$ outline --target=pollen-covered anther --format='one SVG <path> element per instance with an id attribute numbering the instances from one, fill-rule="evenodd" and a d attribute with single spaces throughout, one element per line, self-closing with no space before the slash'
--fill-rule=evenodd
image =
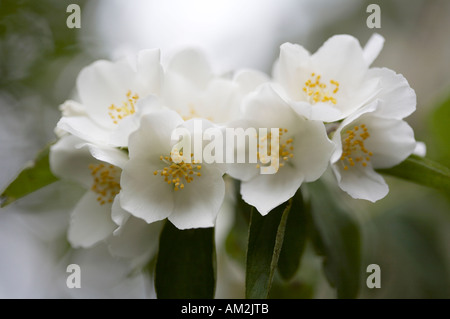
<path id="1" fill-rule="evenodd" d="M 272 158 L 277 155 L 275 153 L 272 157 L 272 150 L 273 146 L 272 135 L 270 131 L 267 135 L 260 136 L 258 139 L 258 145 L 257 158 L 259 162 L 256 166 L 258 168 L 265 166 L 276 165 L 276 159 Z M 293 138 L 285 139 L 284 134 L 288 133 L 288 129 L 279 128 L 279 138 L 274 142 L 278 144 L 278 158 L 279 167 L 283 167 L 288 160 L 294 157 L 293 150 L 294 152 Z"/>
<path id="2" fill-rule="evenodd" d="M 170 185 L 173 184 L 173 189 L 176 191 L 181 190 L 185 188 L 185 183 L 190 183 L 194 180 L 194 176 L 201 177 L 201 172 L 202 166 L 192 158 L 195 156 L 191 153 L 189 157 L 184 155 L 182 151 L 173 150 L 170 156 L 160 156 L 160 160 L 167 165 L 161 170 L 157 170 L 152 173 L 155 175 L 159 175 L 163 177 L 165 182 Z"/>
<path id="3" fill-rule="evenodd" d="M 128 116 L 135 113 L 136 112 L 136 108 L 135 106 L 139 98 L 138 94 L 133 94 L 130 89 L 126 95 L 126 100 L 122 102 L 122 106 L 119 107 L 114 104 L 111 104 L 108 109 L 109 109 L 108 115 L 109 115 L 114 124 L 118 124 L 119 121 Z"/>
<path id="4" fill-rule="evenodd" d="M 106 165 L 101 163 L 99 164 L 90 164 L 89 168 L 91 171 L 91 175 L 94 181 L 91 190 L 98 195 L 97 200 L 101 205 L 108 203 L 112 203 L 115 197 L 120 191 L 120 169 L 112 165 Z"/>
<path id="5" fill-rule="evenodd" d="M 360 126 L 354 126 L 353 128 L 346 131 L 343 137 L 343 151 L 340 159 L 344 166 L 344 170 L 348 170 L 349 166 L 352 167 L 360 163 L 363 167 L 366 167 L 370 161 L 370 159 L 374 154 L 366 149 L 364 142 L 371 136 L 365 124 L 361 124 Z"/>
<path id="6" fill-rule="evenodd" d="M 339 89 L 339 82 L 334 80 L 329 80 L 330 88 L 328 89 L 326 83 L 321 81 L 321 75 L 317 75 L 313 72 L 310 77 L 306 82 L 302 90 L 306 95 L 310 103 L 314 104 L 320 102 L 330 102 L 333 104 L 337 104 L 337 101 L 334 95 L 338 93 Z"/>

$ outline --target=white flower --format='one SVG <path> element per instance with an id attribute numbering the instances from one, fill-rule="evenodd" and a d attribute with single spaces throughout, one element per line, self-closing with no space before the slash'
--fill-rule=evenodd
<path id="1" fill-rule="evenodd" d="M 159 94 L 163 78 L 159 50 L 145 50 L 139 52 L 135 60 L 125 59 L 113 62 L 103 60 L 97 61 L 82 70 L 77 79 L 77 87 L 80 103 L 67 101 L 62 108 L 63 116 L 56 126 L 61 130 L 66 131 L 87 141 L 98 144 L 117 146 L 126 146 L 128 135 L 137 128 L 132 118 L 139 114 L 138 102 L 151 94 Z"/>
<path id="2" fill-rule="evenodd" d="M 247 93 L 253 90 L 262 83 L 270 81 L 265 74 L 252 70 L 239 70 L 232 79 L 224 76 L 220 76 L 216 75 L 212 72 L 211 67 L 205 56 L 200 51 L 190 50 L 184 50 L 175 55 L 168 65 L 165 75 L 165 79 L 163 93 L 163 105 L 178 112 L 184 120 L 195 118 L 203 118 L 215 123 L 225 123 L 239 118 L 241 114 L 240 107 L 242 99 Z"/>
<path id="3" fill-rule="evenodd" d="M 73 247 L 89 247 L 106 238 L 118 227 L 112 220 L 111 214 L 120 215 L 126 214 L 120 206 L 117 195 L 120 191 L 120 175 L 123 167 L 128 159 L 125 153 L 117 149 L 90 145 L 76 137 L 71 135 L 66 135 L 51 147 L 50 158 L 49 158 L 52 171 L 57 176 L 77 182 L 87 190 L 85 194 L 76 205 L 72 213 L 68 233 L 68 238 Z"/>
<path id="4" fill-rule="evenodd" d="M 319 178 L 327 168 L 330 157 L 334 149 L 333 143 L 328 139 L 324 124 L 319 121 L 308 120 L 296 114 L 289 106 L 272 88 L 269 84 L 264 84 L 260 89 L 249 97 L 244 104 L 244 117 L 246 121 L 246 127 L 265 128 L 279 128 L 279 151 L 272 160 L 269 166 L 263 167 L 263 170 L 274 164 L 273 159 L 280 164 L 277 172 L 273 174 L 261 174 L 262 164 L 237 164 L 229 165 L 228 173 L 233 177 L 241 180 L 241 195 L 246 202 L 255 207 L 263 216 L 293 196 L 303 182 L 310 182 Z M 265 142 L 271 139 L 270 133 L 266 135 L 258 135 L 258 159 L 263 159 L 263 152 L 268 154 L 269 143 Z"/>
<path id="5" fill-rule="evenodd" d="M 192 159 L 192 154 L 181 154 L 181 162 L 177 163 L 171 153 L 176 141 L 172 141 L 172 134 L 175 128 L 182 126 L 194 134 L 192 127 L 193 121 L 202 121 L 203 128 L 212 127 L 207 120 L 190 120 L 185 123 L 179 114 L 171 110 L 164 110 L 143 116 L 138 130 L 131 134 L 129 142 L 129 160 L 123 169 L 121 181 L 122 190 L 120 194 L 120 202 L 122 207 L 136 217 L 141 218 L 150 223 L 168 218 L 178 229 L 206 227 L 213 227 L 224 197 L 225 189 L 223 178 L 224 170 L 223 165 L 199 163 Z"/>
<path id="6" fill-rule="evenodd" d="M 404 114 L 410 113 L 411 106 L 402 109 L 401 105 L 391 104 L 384 100 L 376 100 L 344 120 L 337 129 L 332 140 L 338 146 L 331 159 L 332 167 L 340 188 L 354 198 L 364 199 L 374 202 L 386 196 L 389 190 L 388 186 L 382 176 L 377 173 L 375 169 L 389 168 L 398 164 L 407 158 L 417 148 L 413 130 L 402 118 Z"/>
<path id="7" fill-rule="evenodd" d="M 384 40 L 380 35 L 373 36 L 369 41 L 365 49 L 362 49 L 357 39 L 348 35 L 337 35 L 328 39 L 318 51 L 312 55 L 301 46 L 289 43 L 283 44 L 280 49 L 280 56 L 274 67 L 274 77 L 278 90 L 298 114 L 302 115 L 310 119 L 331 122 L 341 120 L 371 102 L 376 98 L 389 95 L 392 91 L 396 91 L 396 96 L 400 102 L 406 104 L 415 99 L 415 95 L 404 78 L 387 69 L 368 68 L 381 50 Z M 401 88 L 402 93 L 398 94 Z M 394 113 L 397 108 L 393 108 Z"/>
<path id="8" fill-rule="evenodd" d="M 149 224 L 142 219 L 129 215 L 119 226 L 121 226 L 113 232 L 113 236 L 109 236 L 105 241 L 112 256 L 130 259 L 135 266 L 140 266 L 145 265 L 146 262 L 157 253 L 160 233 L 164 224 L 163 222 L 155 222 Z"/>

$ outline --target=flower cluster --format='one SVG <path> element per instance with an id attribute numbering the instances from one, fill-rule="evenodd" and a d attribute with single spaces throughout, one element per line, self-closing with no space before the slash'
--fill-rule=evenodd
<path id="1" fill-rule="evenodd" d="M 61 106 L 62 116 L 57 125 L 58 142 L 51 147 L 50 164 L 55 175 L 74 180 L 86 188 L 86 192 L 73 211 L 69 231 L 69 240 L 73 246 L 89 247 L 102 240 L 107 240 L 118 255 L 132 254 L 130 246 L 139 254 L 149 251 L 148 246 L 142 247 L 142 239 L 156 239 L 163 220 L 167 219 L 179 229 L 213 227 L 225 196 L 225 176 L 240 180 L 242 198 L 264 215 L 293 196 L 303 183 L 315 181 L 330 167 L 340 188 L 354 198 L 376 201 L 388 194 L 388 186 L 376 169 L 392 167 L 407 158 L 416 147 L 413 131 L 404 119 L 416 109 L 416 95 L 403 76 L 385 68 L 370 68 L 371 64 L 381 50 L 385 39 L 375 34 L 363 49 L 353 36 L 338 35 L 329 39 L 313 55 L 298 44 L 286 43 L 282 45 L 271 77 L 256 70 L 240 70 L 231 75 L 216 75 L 202 53 L 188 49 L 177 54 L 166 67 L 160 64 L 160 50 L 144 50 L 134 57 L 114 62 L 98 61 L 82 69 L 77 80 L 78 101 L 67 101 Z M 230 129 L 245 131 L 244 138 L 255 142 L 235 141 L 234 135 L 222 134 Z M 208 148 L 213 160 L 200 157 Z M 244 160 L 233 160 L 240 150 L 244 153 Z M 217 156 L 224 148 L 227 157 L 222 160 Z M 254 150 L 256 161 L 249 160 Z M 129 240 L 136 242 L 128 245 L 122 243 Z"/>

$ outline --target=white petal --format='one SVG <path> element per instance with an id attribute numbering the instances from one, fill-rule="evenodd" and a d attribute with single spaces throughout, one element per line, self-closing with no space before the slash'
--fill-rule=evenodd
<path id="1" fill-rule="evenodd" d="M 256 176 L 260 172 L 259 168 L 256 167 L 257 163 L 247 163 L 248 159 L 247 158 L 245 163 L 227 163 L 227 169 L 226 173 L 232 177 L 238 180 L 244 181 L 248 181 Z"/>
<path id="2" fill-rule="evenodd" d="M 421 157 L 425 157 L 426 155 L 426 144 L 423 142 L 417 141 L 416 144 L 415 148 L 413 152 L 413 154 Z"/>
<path id="3" fill-rule="evenodd" d="M 364 141 L 367 150 L 373 153 L 373 155 L 370 160 L 374 168 L 389 168 L 400 163 L 412 154 L 416 146 L 416 142 L 414 138 L 414 131 L 405 121 L 392 119 L 379 118 L 371 114 L 366 115 L 361 117 L 358 122 L 365 123 L 371 136 Z"/>
<path id="4" fill-rule="evenodd" d="M 98 125 L 94 122 L 88 117 L 84 116 L 73 116 L 69 117 L 62 117 L 57 124 L 57 127 L 82 139 L 93 143 L 102 144 L 109 144 L 111 130 L 102 127 Z"/>
<path id="5" fill-rule="evenodd" d="M 138 129 L 140 121 L 140 117 L 136 113 L 126 117 L 119 122 L 115 130 L 110 133 L 109 137 L 108 144 L 117 147 L 128 147 L 129 136 Z"/>
<path id="6" fill-rule="evenodd" d="M 157 222 L 149 224 L 138 218 L 130 217 L 124 225 L 120 234 L 107 238 L 109 252 L 114 256 L 125 258 L 138 258 L 142 256 L 152 256 L 156 253 L 158 246 L 160 233 L 164 222 Z"/>
<path id="7" fill-rule="evenodd" d="M 203 176 L 195 176 L 192 182 L 185 185 L 184 189 L 175 192 L 175 207 L 172 214 L 169 216 L 169 220 L 179 229 L 213 227 L 219 211 L 224 199 L 225 193 L 225 184 L 222 175 L 222 171 L 218 170 L 212 165 L 202 165 L 201 172 Z"/>
<path id="8" fill-rule="evenodd" d="M 169 110 L 164 110 L 147 114 L 142 117 L 140 126 L 138 130 L 131 134 L 129 141 L 129 155 L 130 159 L 134 158 L 149 159 L 159 159 L 159 156 L 169 154 L 171 149 L 171 138 L 173 130 L 179 125 L 183 123 L 182 119 L 176 112 Z"/>
<path id="9" fill-rule="evenodd" d="M 146 95 L 151 93 L 156 94 L 160 94 L 163 78 L 163 72 L 162 67 L 160 63 L 160 49 L 149 49 L 147 50 L 143 50 L 138 53 L 137 60 L 137 76 L 136 81 L 138 81 L 140 86 L 143 86 L 139 90 L 141 94 L 143 93 Z M 146 98 L 143 95 L 142 98 Z"/>
<path id="10" fill-rule="evenodd" d="M 116 148 L 108 147 L 101 146 L 93 144 L 86 144 L 89 150 L 93 157 L 100 161 L 102 161 L 111 164 L 120 168 L 124 167 L 128 160 L 128 157 L 126 153 Z"/>
<path id="11" fill-rule="evenodd" d="M 153 174 L 154 170 L 159 170 L 163 168 L 161 164 L 157 162 L 157 164 L 145 160 L 135 159 L 129 161 L 122 172 L 121 181 L 121 185 L 122 189 L 119 195 L 121 207 L 136 217 L 144 219 L 148 223 L 158 221 L 167 217 L 172 213 L 174 205 L 174 198 L 173 185 L 168 185 L 164 180 L 163 176 Z"/>
<path id="12" fill-rule="evenodd" d="M 363 51 L 357 39 L 348 35 L 337 35 L 330 38 L 320 47 L 316 53 L 311 56 L 311 66 L 313 71 L 327 77 L 326 78 L 338 80 L 342 86 L 347 85 L 350 87 L 354 87 L 360 83 L 368 69 L 366 61 L 364 60 Z"/>
<path id="13" fill-rule="evenodd" d="M 331 156 L 336 146 L 328 139 L 326 130 L 324 124 L 318 121 L 308 121 L 306 120 L 300 124 L 302 130 L 295 135 L 293 144 L 294 148 L 294 157 L 288 160 L 295 163 L 295 168 L 301 172 L 306 182 L 310 182 L 320 178 L 327 168 Z"/>
<path id="14" fill-rule="evenodd" d="M 254 158 L 252 158 L 252 162 L 250 162 L 250 146 L 249 141 L 253 134 L 258 134 L 258 123 L 250 120 L 236 120 L 228 123 L 226 130 L 226 140 L 225 144 L 229 159 L 226 159 L 227 167 L 227 174 L 236 179 L 243 181 L 248 181 L 260 172 L 259 168 L 257 168 L 257 158 L 256 154 L 257 150 L 257 144 L 256 142 Z M 240 143 L 238 136 L 241 136 L 240 131 L 245 139 L 245 143 Z M 245 134 L 246 131 L 249 134 Z"/>
<path id="15" fill-rule="evenodd" d="M 97 195 L 89 190 L 77 204 L 72 214 L 68 234 L 68 239 L 73 247 L 81 247 L 85 248 L 90 247 L 102 240 L 111 235 L 116 226 L 111 218 L 111 204 L 100 205 L 96 199 Z"/>
<path id="16" fill-rule="evenodd" d="M 252 179 L 241 183 L 241 190 L 240 190 L 243 200 L 257 209 L 261 215 L 265 215 L 273 209 L 289 199 L 294 195 L 304 180 L 304 176 L 300 170 L 296 169 L 289 165 L 285 165 L 284 167 L 280 167 L 277 173 L 273 174 L 259 175 Z"/>
<path id="17" fill-rule="evenodd" d="M 363 54 L 366 61 L 367 65 L 371 65 L 376 58 L 377 58 L 383 47 L 385 41 L 384 37 L 379 34 L 375 33 L 370 38 L 366 44 L 364 48 Z"/>
<path id="18" fill-rule="evenodd" d="M 258 123 L 258 128 L 286 128 L 292 133 L 296 130 L 298 123 L 298 118 L 291 108 L 275 91 L 270 84 L 263 84 L 257 91 L 249 95 L 248 97 L 244 102 L 244 119 L 253 120 Z"/>
<path id="19" fill-rule="evenodd" d="M 256 89 L 260 85 L 269 82 L 270 78 L 266 74 L 259 71 L 247 69 L 243 69 L 238 71 L 235 75 L 233 81 L 238 84 L 240 90 L 242 94 L 246 94 Z"/>
<path id="20" fill-rule="evenodd" d="M 206 90 L 202 96 L 201 101 L 198 106 L 193 105 L 195 111 L 198 113 L 198 117 L 204 118 L 216 123 L 224 123 L 230 121 L 239 117 L 240 113 L 240 105 L 238 101 L 239 94 L 237 85 L 230 80 L 219 78 L 210 81 Z"/>
<path id="21" fill-rule="evenodd" d="M 123 209 L 120 204 L 120 195 L 116 195 L 114 199 L 111 210 L 111 217 L 114 222 L 118 226 L 114 231 L 114 235 L 120 234 L 123 229 L 123 227 L 131 216 L 131 214 Z"/>
<path id="22" fill-rule="evenodd" d="M 340 158 L 342 154 L 342 145 L 341 132 L 344 131 L 345 133 L 347 126 L 352 128 L 356 125 L 356 121 L 363 115 L 375 112 L 377 108 L 382 101 L 376 100 L 371 103 L 356 111 L 345 119 L 339 126 L 334 133 L 332 140 L 336 146 L 335 151 L 331 157 L 331 163 L 336 163 Z"/>
<path id="23" fill-rule="evenodd" d="M 190 135 L 191 145 L 191 152 L 194 156 L 194 160 L 204 163 L 210 164 L 213 163 L 215 168 L 221 170 L 223 174 L 227 169 L 226 164 L 225 149 L 226 145 L 222 145 L 222 150 L 219 145 L 223 144 L 223 138 L 225 135 L 225 131 L 224 127 L 215 124 L 205 119 L 194 118 L 181 124 L 178 128 L 182 129 L 186 129 L 186 134 Z M 211 146 L 211 154 L 205 151 L 205 147 L 208 147 Z M 214 142 L 217 137 L 218 139 L 218 143 Z M 200 152 L 200 147 L 196 145 L 200 145 L 202 152 Z M 196 147 L 198 147 L 198 152 L 196 152 Z M 207 135 L 211 133 L 211 137 Z M 213 158 L 206 158 L 210 156 Z"/>
<path id="24" fill-rule="evenodd" d="M 135 72 L 126 61 L 111 62 L 101 60 L 95 62 L 81 71 L 77 79 L 77 87 L 82 102 L 86 107 L 86 111 L 92 119 L 104 127 L 114 129 L 114 124 L 108 114 L 111 104 L 120 105 L 125 101 L 128 90 L 133 90 L 132 84 L 134 83 L 135 76 Z"/>
<path id="25" fill-rule="evenodd" d="M 119 147 L 128 147 L 129 136 L 139 128 L 141 119 L 143 115 L 151 113 L 156 111 L 160 111 L 164 109 L 160 99 L 154 95 L 150 95 L 145 98 L 138 100 L 136 108 L 137 108 L 136 113 L 132 114 L 119 121 L 117 126 L 116 126 L 115 130 L 111 131 L 109 138 L 109 144 Z"/>
<path id="26" fill-rule="evenodd" d="M 385 197 L 389 193 L 389 188 L 382 176 L 377 173 L 369 166 L 365 167 L 358 165 L 351 167 L 347 170 L 343 170 L 343 164 L 339 162 L 332 165 L 333 170 L 337 179 L 340 188 L 346 192 L 352 197 L 356 199 L 365 199 L 374 202 Z"/>
<path id="27" fill-rule="evenodd" d="M 200 52 L 196 50 L 191 49 L 187 49 L 180 52 L 173 57 L 169 64 L 167 72 L 174 72 L 188 79 L 194 83 L 199 88 L 204 88 L 211 77 L 212 73 L 210 66 L 205 56 Z"/>
<path id="28" fill-rule="evenodd" d="M 274 65 L 273 74 L 275 81 L 281 84 L 287 92 L 290 97 L 297 100 L 299 96 L 299 85 L 303 84 L 309 74 L 310 53 L 301 46 L 296 44 L 289 43 L 285 43 L 280 46 L 280 57 Z"/>
<path id="29" fill-rule="evenodd" d="M 398 119 L 402 119 L 408 116 L 416 110 L 416 95 L 414 90 L 410 87 L 408 82 L 401 74 L 397 74 L 392 70 L 385 68 L 374 68 L 369 70 L 368 74 L 373 77 L 379 77 L 382 90 L 377 94 L 377 98 L 384 101 L 377 111 L 377 115 L 379 116 Z"/>
<path id="30" fill-rule="evenodd" d="M 166 74 L 164 82 L 163 95 L 164 105 L 169 108 L 176 111 L 185 118 L 191 118 L 191 109 L 200 103 L 200 94 L 206 87 L 206 83 L 201 89 L 197 87 L 195 83 L 188 78 L 184 78 L 177 73 L 172 72 Z"/>
<path id="31" fill-rule="evenodd" d="M 319 103 L 312 105 L 307 102 L 290 102 L 292 109 L 299 115 L 311 120 L 317 120 L 327 122 L 333 122 L 341 119 L 345 116 L 339 109 L 327 103 Z"/>
<path id="32" fill-rule="evenodd" d="M 347 117 L 366 105 L 374 101 L 374 99 L 379 97 L 379 95 L 382 90 L 380 80 L 379 78 L 374 76 L 370 73 L 366 73 L 366 75 L 359 85 L 350 89 L 344 96 L 344 89 L 342 96 L 338 98 L 338 105 L 337 105 L 342 113 L 341 120 Z"/>
<path id="33" fill-rule="evenodd" d="M 49 158 L 50 166 L 52 171 L 56 176 L 78 182 L 86 188 L 90 188 L 92 184 L 92 179 L 91 172 L 89 169 L 89 165 L 97 162 L 90 153 L 87 147 L 80 148 L 79 145 L 84 142 L 75 136 L 67 135 L 60 139 L 52 146 L 51 146 Z"/>
<path id="34" fill-rule="evenodd" d="M 59 106 L 59 110 L 62 112 L 62 116 L 66 117 L 71 116 L 86 116 L 87 114 L 85 108 L 85 106 L 75 101 L 69 100 L 68 100 Z"/>

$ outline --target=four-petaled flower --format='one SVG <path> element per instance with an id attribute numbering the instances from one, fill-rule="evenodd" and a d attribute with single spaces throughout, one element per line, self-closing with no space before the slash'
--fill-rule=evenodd
<path id="1" fill-rule="evenodd" d="M 54 174 L 64 179 L 75 181 L 87 190 L 85 194 L 76 205 L 72 213 L 68 234 L 69 241 L 75 247 L 89 247 L 110 236 L 117 227 L 113 220 L 112 215 L 121 215 L 126 214 L 120 206 L 117 196 L 121 190 L 120 179 L 122 169 L 128 159 L 125 153 L 117 149 L 89 144 L 73 135 L 66 135 L 51 147 L 50 158 L 50 165 Z"/>
<path id="2" fill-rule="evenodd" d="M 244 122 L 246 127 L 267 128 L 267 134 L 258 135 L 257 155 L 258 163 L 252 164 L 239 164 L 229 165 L 228 173 L 233 177 L 241 180 L 241 195 L 244 200 L 258 209 L 261 214 L 265 215 L 273 209 L 293 196 L 303 182 L 310 182 L 319 178 L 327 168 L 329 159 L 334 149 L 333 143 L 328 139 L 324 124 L 319 121 L 311 121 L 295 113 L 289 106 L 272 88 L 269 84 L 264 84 L 260 89 L 247 99 L 244 105 Z M 278 129 L 278 138 L 273 139 L 271 135 L 272 128 Z M 273 143 L 277 144 L 273 155 Z"/>
<path id="3" fill-rule="evenodd" d="M 363 49 L 356 38 L 348 35 L 337 35 L 328 39 L 318 51 L 312 55 L 300 45 L 289 43 L 281 44 L 279 57 L 274 67 L 274 81 L 279 92 L 297 113 L 310 119 L 331 122 L 342 120 L 368 103 L 374 100 L 382 89 L 383 73 L 372 71 L 369 66 L 381 50 L 384 40 L 381 36 L 375 35 Z"/>
<path id="4" fill-rule="evenodd" d="M 96 144 L 123 147 L 127 146 L 129 134 L 137 128 L 135 117 L 139 117 L 145 111 L 139 109 L 139 102 L 151 95 L 159 95 L 163 79 L 163 72 L 160 63 L 160 50 L 144 50 L 139 53 L 133 62 L 131 58 L 112 62 L 103 60 L 97 61 L 86 67 L 79 74 L 77 80 L 77 89 L 79 97 L 79 102 L 67 101 L 63 106 L 65 113 L 56 126 L 61 130 L 68 132 L 85 140 Z"/>
<path id="5" fill-rule="evenodd" d="M 377 173 L 374 169 L 390 168 L 400 163 L 413 153 L 416 146 L 413 129 L 401 118 L 400 112 L 396 110 L 400 116 L 392 116 L 391 109 L 387 108 L 385 100 L 377 100 L 358 111 L 343 121 L 334 133 L 333 142 L 338 146 L 331 158 L 332 167 L 340 188 L 346 192 L 354 198 L 365 199 L 374 202 L 386 196 L 389 190 L 388 186 L 381 175 Z"/>
<path id="6" fill-rule="evenodd" d="M 167 218 L 177 227 L 181 229 L 213 226 L 225 195 L 225 184 L 223 178 L 225 170 L 223 165 L 216 163 L 211 164 L 203 163 L 193 157 L 193 153 L 184 153 L 181 149 L 174 153 L 175 145 L 178 141 L 172 139 L 172 133 L 177 127 L 182 127 L 189 131 L 192 137 L 195 133 L 192 126 L 192 121 L 202 121 L 204 128 L 213 127 L 213 124 L 206 120 L 192 119 L 185 122 L 177 112 L 170 110 L 165 110 L 145 115 L 142 119 L 140 128 L 130 136 L 129 147 L 129 159 L 122 172 L 120 200 L 122 207 L 133 215 L 150 223 Z"/>

